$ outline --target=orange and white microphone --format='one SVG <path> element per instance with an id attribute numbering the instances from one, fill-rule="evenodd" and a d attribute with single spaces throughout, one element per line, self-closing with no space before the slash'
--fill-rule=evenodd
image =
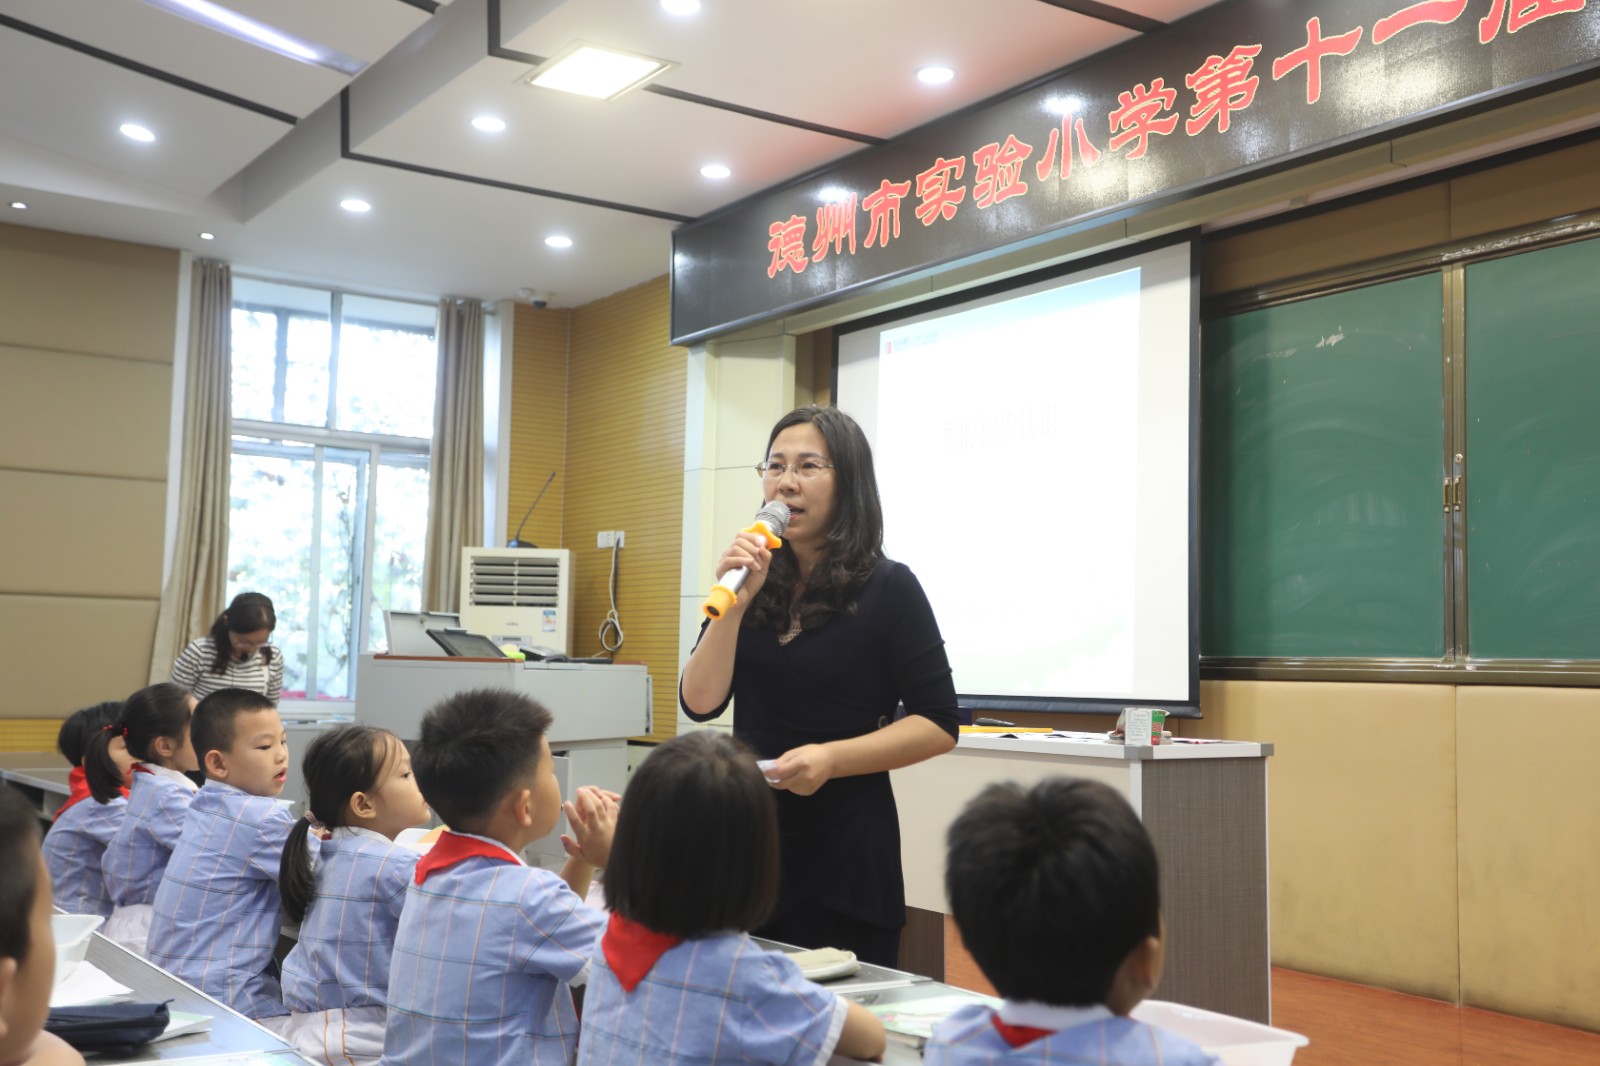
<path id="1" fill-rule="evenodd" d="M 764 537 L 769 550 L 774 550 L 782 545 L 781 537 L 790 519 L 790 510 L 786 504 L 777 499 L 765 504 L 756 514 L 754 524 L 741 532 L 755 533 Z M 703 612 L 713 620 L 721 618 L 725 612 L 737 602 L 738 593 L 748 576 L 748 568 L 741 567 L 726 572 L 712 589 L 703 605 Z"/>

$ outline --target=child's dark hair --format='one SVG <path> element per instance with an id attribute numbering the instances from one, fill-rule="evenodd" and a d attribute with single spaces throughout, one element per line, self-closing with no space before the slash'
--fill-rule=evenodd
<path id="1" fill-rule="evenodd" d="M 552 722 L 550 712 L 533 699 L 506 689 L 477 689 L 458 693 L 439 702 L 424 715 L 411 753 L 414 776 L 425 800 L 439 817 L 450 827 L 470 832 L 481 826 L 499 801 L 537 768 L 541 741 Z"/>
<path id="2" fill-rule="evenodd" d="M 687 939 L 728 930 L 749 931 L 764 922 L 775 906 L 779 885 L 779 844 L 775 802 L 752 753 L 737 740 L 715 729 L 685 733 L 658 746 L 633 774 L 620 809 L 604 885 L 607 904 L 611 910 L 654 931 Z M 694 855 L 692 878 L 681 874 L 685 855 Z"/>
<path id="3" fill-rule="evenodd" d="M 225 688 L 210 693 L 201 700 L 195 709 L 190 728 L 191 739 L 196 757 L 203 771 L 207 754 L 212 751 L 231 752 L 236 736 L 236 719 L 241 714 L 262 710 L 276 710 L 276 704 L 261 693 L 241 688 Z"/>
<path id="4" fill-rule="evenodd" d="M 123 706 L 122 701 L 106 701 L 75 711 L 64 720 L 58 733 L 57 742 L 58 749 L 72 766 L 81 766 L 93 736 L 107 726 L 115 726 L 119 721 Z"/>
<path id="5" fill-rule="evenodd" d="M 390 731 L 363 724 L 342 725 L 316 736 L 308 746 L 302 760 L 302 772 L 308 794 L 306 816 L 294 825 L 284 849 L 280 867 L 279 887 L 284 910 L 294 922 L 302 921 L 316 894 L 315 876 L 306 842 L 313 821 L 329 829 L 345 825 L 351 797 L 358 792 L 372 792 L 379 786 L 385 766 L 401 751 L 401 741 Z"/>
<path id="6" fill-rule="evenodd" d="M 209 632 L 214 655 L 210 670 L 214 674 L 221 675 L 226 673 L 232 653 L 232 644 L 229 637 L 230 633 L 246 634 L 274 630 L 276 623 L 275 609 L 270 598 L 260 593 L 247 592 L 236 595 L 226 610 L 218 616 Z M 259 652 L 263 662 L 270 663 L 275 650 L 267 644 Z"/>
<path id="7" fill-rule="evenodd" d="M 1091 780 L 1056 777 L 1025 790 L 1014 782 L 989 786 L 963 810 L 949 828 L 946 887 L 952 913 L 963 940 L 979 967 L 1004 998 L 1063 1006 L 1103 1004 L 1125 959 L 1145 938 L 1160 935 L 1160 906 L 1157 857 L 1148 833 L 1126 800 L 1109 786 Z"/>
<path id="8" fill-rule="evenodd" d="M 170 683 L 158 683 L 136 691 L 122 705 L 121 714 L 108 730 L 103 728 L 91 736 L 84 758 L 86 779 L 94 799 L 101 803 L 108 803 L 119 794 L 123 783 L 123 774 L 110 754 L 110 743 L 114 736 L 121 735 L 131 756 L 139 762 L 158 762 L 154 742 L 163 737 L 181 740 L 190 725 L 189 691 Z"/>
<path id="9" fill-rule="evenodd" d="M 40 826 L 38 812 L 17 790 L 7 785 L 0 785 L 0 958 L 12 958 L 20 964 L 27 958 L 31 945 L 31 916 L 38 887 Z"/>

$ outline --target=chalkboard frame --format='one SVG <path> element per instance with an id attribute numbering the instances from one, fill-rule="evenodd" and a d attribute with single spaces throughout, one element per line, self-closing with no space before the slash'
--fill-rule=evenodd
<path id="1" fill-rule="evenodd" d="M 1442 606 L 1446 648 L 1441 658 L 1301 656 L 1283 657 L 1200 655 L 1201 680 L 1302 680 L 1559 686 L 1600 686 L 1600 659 L 1499 659 L 1472 656 L 1467 645 L 1471 604 L 1468 586 L 1467 516 L 1454 494 L 1465 495 L 1456 477 L 1465 475 L 1467 432 L 1465 398 L 1465 270 L 1470 265 L 1574 242 L 1600 238 L 1600 209 L 1563 216 L 1559 221 L 1508 229 L 1353 265 L 1289 278 L 1279 283 L 1206 297 L 1202 307 L 1202 326 L 1231 315 L 1432 273 L 1441 274 L 1445 297 L 1443 391 L 1445 433 L 1440 446 L 1447 474 L 1440 499 L 1450 512 L 1443 552 L 1446 601 Z"/>

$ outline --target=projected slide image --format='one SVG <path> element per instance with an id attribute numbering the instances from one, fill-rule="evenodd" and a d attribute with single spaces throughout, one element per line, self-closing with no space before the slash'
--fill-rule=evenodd
<path id="1" fill-rule="evenodd" d="M 875 447 L 889 554 L 911 566 L 928 591 L 953 658 L 958 691 L 1001 695 L 1058 692 L 1114 696 L 1134 691 L 1136 544 L 1124 523 L 1137 504 L 1140 273 L 1134 269 L 886 330 L 878 336 Z"/>

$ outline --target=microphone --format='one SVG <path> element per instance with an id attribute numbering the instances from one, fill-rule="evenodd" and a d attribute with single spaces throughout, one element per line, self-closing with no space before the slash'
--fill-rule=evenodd
<path id="1" fill-rule="evenodd" d="M 748 568 L 740 567 L 729 571 L 714 585 L 703 605 L 705 615 L 714 620 L 719 619 L 737 600 L 739 590 L 748 576 Z M 768 549 L 776 549 L 782 545 L 781 537 L 790 519 L 790 510 L 783 501 L 775 500 L 764 505 L 756 514 L 754 524 L 742 532 L 750 532 L 765 536 Z"/>
<path id="2" fill-rule="evenodd" d="M 556 471 L 553 469 L 546 482 L 533 502 L 525 513 L 514 536 L 507 543 L 508 548 L 537 548 L 536 544 L 520 541 L 520 535 L 529 516 L 540 501 L 555 477 Z"/>

